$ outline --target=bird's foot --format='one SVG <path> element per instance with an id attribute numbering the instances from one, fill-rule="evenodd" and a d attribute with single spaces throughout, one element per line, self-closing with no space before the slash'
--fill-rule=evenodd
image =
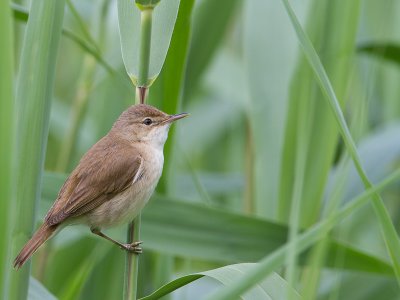
<path id="1" fill-rule="evenodd" d="M 121 248 L 129 252 L 131 252 L 137 254 L 141 254 L 143 251 L 141 247 L 139 246 L 144 242 L 140 241 L 138 242 L 134 242 L 130 244 L 123 244 L 122 243 Z"/>

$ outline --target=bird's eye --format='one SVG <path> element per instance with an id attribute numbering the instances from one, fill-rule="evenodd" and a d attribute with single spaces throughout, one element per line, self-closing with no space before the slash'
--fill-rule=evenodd
<path id="1" fill-rule="evenodd" d="M 153 122 L 150 118 L 146 118 L 143 122 L 143 124 L 147 125 L 148 126 L 152 124 Z"/>

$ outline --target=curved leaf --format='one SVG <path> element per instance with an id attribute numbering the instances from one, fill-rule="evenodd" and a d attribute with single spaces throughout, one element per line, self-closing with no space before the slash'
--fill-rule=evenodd
<path id="1" fill-rule="evenodd" d="M 225 285 L 229 284 L 234 280 L 247 273 L 250 269 L 257 264 L 246 263 L 240 264 L 230 265 L 208 271 L 187 275 L 177 279 L 163 286 L 150 295 L 149 295 L 140 299 L 143 300 L 154 300 L 166 295 L 204 276 L 207 276 L 216 280 Z M 241 297 L 243 300 L 269 299 L 273 300 L 286 299 L 290 288 L 285 280 L 275 273 L 273 273 Z M 300 299 L 300 297 L 295 291 L 293 299 Z M 203 293 L 206 294 L 207 290 Z"/>
<path id="2" fill-rule="evenodd" d="M 151 39 L 150 60 L 149 72 L 148 77 L 153 80 L 157 77 L 160 72 L 166 57 L 173 31 L 178 11 L 180 0 L 163 0 L 154 9 Z M 118 0 L 118 17 L 121 42 L 121 48 L 125 67 L 130 77 L 134 81 L 138 78 L 139 66 L 139 51 L 140 21 L 140 10 L 132 0 Z"/>

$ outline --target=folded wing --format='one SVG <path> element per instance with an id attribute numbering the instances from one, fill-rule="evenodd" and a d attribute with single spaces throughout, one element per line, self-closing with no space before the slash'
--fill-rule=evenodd
<path id="1" fill-rule="evenodd" d="M 73 171 L 64 184 L 60 191 L 56 201 L 46 216 L 45 221 L 48 225 L 55 225 L 69 218 L 78 217 L 98 207 L 132 185 L 135 178 L 140 178 L 142 159 L 136 149 L 126 143 L 117 143 L 110 141 L 110 139 L 103 138 L 91 148 L 81 160 L 77 168 Z"/>

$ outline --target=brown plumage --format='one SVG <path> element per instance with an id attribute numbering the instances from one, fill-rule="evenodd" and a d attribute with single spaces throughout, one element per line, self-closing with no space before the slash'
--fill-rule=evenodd
<path id="1" fill-rule="evenodd" d="M 14 267 L 20 268 L 44 242 L 54 235 L 56 231 L 69 224 L 82 223 L 87 224 L 94 233 L 112 241 L 125 249 L 139 253 L 141 249 L 136 245 L 126 245 L 118 243 L 100 232 L 100 228 L 112 226 L 130 220 L 136 216 L 146 203 L 152 194 L 162 172 L 163 160 L 162 150 L 167 137 L 169 127 L 172 122 L 185 116 L 188 114 L 168 115 L 149 105 L 140 104 L 132 106 L 122 113 L 108 134 L 100 140 L 83 156 L 75 170 L 71 173 L 60 190 L 57 199 L 47 214 L 43 224 L 23 248 L 14 261 Z"/>
<path id="2" fill-rule="evenodd" d="M 19 269 L 33 254 L 42 244 L 50 238 L 57 228 L 57 225 L 53 226 L 49 226 L 48 224 L 44 223 L 39 228 L 28 242 L 23 248 L 15 259 L 14 262 L 14 268 L 15 268 Z"/>

